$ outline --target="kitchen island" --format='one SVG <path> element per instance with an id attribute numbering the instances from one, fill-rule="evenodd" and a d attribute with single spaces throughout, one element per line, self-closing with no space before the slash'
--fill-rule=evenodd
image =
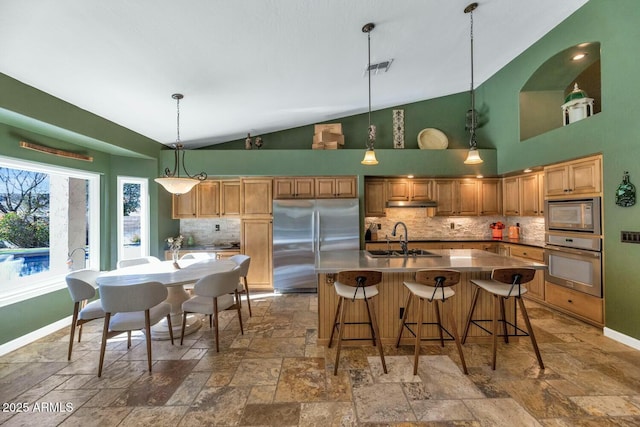
<path id="1" fill-rule="evenodd" d="M 318 344 L 328 345 L 338 299 L 333 288 L 333 282 L 338 272 L 346 270 L 375 270 L 383 273 L 383 280 L 378 286 L 379 294 L 375 299 L 376 315 L 378 320 L 381 338 L 383 344 L 394 344 L 408 292 L 402 282 L 413 279 L 415 271 L 422 269 L 454 269 L 461 272 L 461 281 L 453 288 L 457 294 L 445 304 L 445 309 L 452 310 L 460 333 L 464 325 L 471 302 L 473 291 L 472 279 L 484 279 L 489 278 L 494 268 L 520 267 L 530 267 L 536 269 L 546 269 L 544 264 L 503 256 L 485 251 L 473 249 L 429 250 L 434 256 L 371 257 L 367 251 L 348 250 L 320 252 L 316 261 L 315 269 L 318 276 L 318 313 L 319 317 Z M 481 293 L 474 317 L 491 319 L 491 299 Z M 346 338 L 369 338 L 370 334 L 367 324 L 347 327 L 344 332 Z M 365 304 L 359 304 L 348 312 L 346 322 L 367 321 Z M 472 327 L 467 338 L 469 342 L 489 341 L 490 336 L 478 328 Z M 425 336 L 437 338 L 437 329 L 431 325 L 423 328 Z M 513 319 L 513 300 L 506 306 L 507 318 Z M 427 310 L 424 322 L 432 322 L 436 319 L 432 310 Z M 413 344 L 413 338 L 404 333 L 402 344 Z M 417 318 L 414 304 L 410 308 L 409 321 Z M 372 345 L 370 341 L 350 341 L 349 343 Z M 450 328 L 445 319 L 442 315 L 445 327 Z"/>

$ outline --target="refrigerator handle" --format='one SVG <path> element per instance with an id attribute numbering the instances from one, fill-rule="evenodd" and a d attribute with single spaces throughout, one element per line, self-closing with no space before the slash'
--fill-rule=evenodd
<path id="1" fill-rule="evenodd" d="M 315 210 L 314 215 L 314 235 L 315 233 L 314 240 L 314 253 L 319 253 L 320 249 L 321 230 L 320 229 L 320 212 Z"/>

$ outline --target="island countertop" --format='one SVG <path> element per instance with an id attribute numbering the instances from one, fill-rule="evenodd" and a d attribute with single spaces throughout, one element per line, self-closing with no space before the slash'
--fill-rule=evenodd
<path id="1" fill-rule="evenodd" d="M 426 257 L 418 256 L 374 258 L 367 254 L 367 251 L 352 250 L 324 251 L 319 252 L 315 265 L 315 273 L 335 273 L 346 270 L 375 270 L 383 272 L 409 272 L 424 269 L 449 268 L 469 272 L 490 272 L 495 268 L 528 267 L 540 270 L 547 268 L 545 264 L 525 260 L 517 258 L 507 257 L 486 251 L 475 249 L 436 249 L 428 251 L 439 256 L 433 257 Z"/>

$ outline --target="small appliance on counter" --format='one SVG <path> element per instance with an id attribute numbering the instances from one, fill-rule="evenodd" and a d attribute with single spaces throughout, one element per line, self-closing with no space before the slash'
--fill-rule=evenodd
<path id="1" fill-rule="evenodd" d="M 519 239 L 520 233 L 520 226 L 517 222 L 515 226 L 509 226 L 508 231 L 508 238 L 511 239 Z"/>

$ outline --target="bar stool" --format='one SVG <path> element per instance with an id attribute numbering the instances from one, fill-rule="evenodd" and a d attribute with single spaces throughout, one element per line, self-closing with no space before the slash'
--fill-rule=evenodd
<path id="1" fill-rule="evenodd" d="M 536 269 L 528 268 L 499 268 L 492 271 L 491 280 L 480 280 L 476 279 L 469 281 L 476 285 L 469 314 L 467 320 L 463 336 L 462 343 L 465 343 L 471 323 L 493 335 L 492 356 L 492 370 L 496 369 L 496 359 L 498 331 L 498 324 L 502 321 L 503 328 L 502 335 L 508 344 L 508 336 L 529 336 L 531 340 L 540 368 L 545 369 L 524 302 L 521 297 L 529 291 L 523 285 L 534 279 Z M 493 319 L 473 319 L 474 312 L 481 289 L 493 296 L 492 301 Z M 505 318 L 505 301 L 514 297 L 520 307 L 527 331 L 520 328 L 517 323 L 517 305 L 514 305 L 513 322 Z M 491 321 L 493 326 L 491 331 L 482 326 L 480 322 L 487 322 Z"/>
<path id="2" fill-rule="evenodd" d="M 373 298 L 379 293 L 376 285 L 382 281 L 382 273 L 377 271 L 343 271 L 338 273 L 334 286 L 336 293 L 339 297 L 333 326 L 328 347 L 330 348 L 332 344 L 335 330 L 338 329 L 338 340 L 335 364 L 334 369 L 334 375 L 337 375 L 341 346 L 343 339 L 344 326 L 358 324 L 368 324 L 371 331 L 371 338 L 373 345 L 378 347 L 384 373 L 388 373 L 387 372 L 378 326 L 375 314 L 375 308 Z M 367 311 L 369 322 L 345 322 L 346 315 L 345 304 L 345 300 L 350 301 L 354 303 L 358 300 L 364 301 Z"/>
<path id="3" fill-rule="evenodd" d="M 414 365 L 413 375 L 417 375 L 421 340 L 435 340 L 431 338 L 422 338 L 422 325 L 437 325 L 440 338 L 434 338 L 440 341 L 443 348 L 445 339 L 442 332 L 448 335 L 447 340 L 454 340 L 456 344 L 464 373 L 468 374 L 456 323 L 453 315 L 452 308 L 447 310 L 447 315 L 452 329 L 450 333 L 442 324 L 438 302 L 441 301 L 443 310 L 445 302 L 456 293 L 450 287 L 460 282 L 460 272 L 453 270 L 418 270 L 415 276 L 415 281 L 405 281 L 404 285 L 409 291 L 404 308 L 404 312 L 397 336 L 396 348 L 399 347 L 402 334 L 405 328 L 415 336 Z M 424 304 L 425 300 L 433 304 L 436 316 L 436 322 L 423 322 Z M 418 297 L 418 317 L 417 322 L 407 322 L 408 315 L 411 303 L 414 297 Z M 415 325 L 416 331 L 412 330 L 410 325 Z"/>

